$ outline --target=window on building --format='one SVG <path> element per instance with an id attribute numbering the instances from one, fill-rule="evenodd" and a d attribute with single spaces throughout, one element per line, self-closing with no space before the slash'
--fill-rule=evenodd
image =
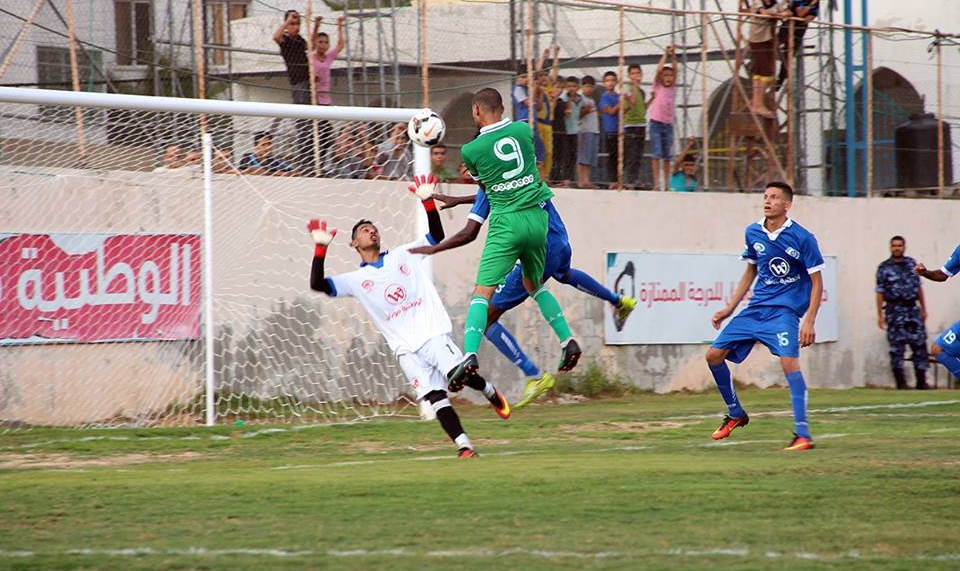
<path id="1" fill-rule="evenodd" d="M 70 61 L 70 53 L 69 48 L 44 46 L 37 46 L 37 76 L 38 86 L 45 89 L 72 90 L 72 71 Z M 77 69 L 81 91 L 102 91 L 102 85 L 96 68 L 101 67 L 102 57 L 102 52 L 88 49 L 78 50 L 77 55 L 78 64 Z"/>
<path id="2" fill-rule="evenodd" d="M 206 4 L 207 40 L 210 44 L 226 46 L 230 45 L 229 22 L 238 19 L 247 18 L 249 10 L 249 2 L 241 1 L 215 0 L 208 0 Z M 211 53 L 210 64 L 215 65 L 224 65 L 226 61 L 226 50 L 213 49 Z"/>
<path id="3" fill-rule="evenodd" d="M 45 46 L 37 46 L 37 86 L 43 89 L 68 90 L 73 89 L 69 48 Z M 80 87 L 80 91 L 103 91 L 104 87 L 97 68 L 102 69 L 102 52 L 88 49 L 78 50 L 77 55 L 78 64 L 77 69 Z M 40 113 L 45 116 L 49 116 L 62 112 L 63 107 L 51 106 L 40 106 Z"/>
<path id="4" fill-rule="evenodd" d="M 122 65 L 145 65 L 153 61 L 152 16 L 152 2 L 140 0 L 115 0 L 116 49 L 117 53 L 117 64 Z"/>

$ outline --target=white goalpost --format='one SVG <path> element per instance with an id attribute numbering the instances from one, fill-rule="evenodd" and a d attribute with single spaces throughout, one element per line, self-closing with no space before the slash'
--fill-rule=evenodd
<path id="1" fill-rule="evenodd" d="M 417 416 L 419 412 L 393 355 L 360 306 L 352 300 L 331 299 L 308 289 L 312 249 L 305 222 L 318 216 L 340 231 L 326 260 L 331 275 L 356 268 L 359 258 L 349 247 L 349 230 L 359 218 L 371 219 L 380 229 L 386 247 L 399 245 L 426 231 L 426 220 L 406 189 L 410 175 L 429 173 L 429 150 L 404 142 L 394 126 L 407 120 L 420 109 L 343 107 L 164 98 L 0 87 L 0 362 L 0 426 L 157 426 L 261 422 L 334 422 L 381 416 Z"/>

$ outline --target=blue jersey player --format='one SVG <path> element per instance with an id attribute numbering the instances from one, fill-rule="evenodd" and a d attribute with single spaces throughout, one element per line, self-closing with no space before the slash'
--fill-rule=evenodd
<path id="1" fill-rule="evenodd" d="M 958 321 L 938 336 L 931 346 L 931 353 L 956 377 L 960 380 L 960 321 Z M 929 270 L 922 264 L 917 264 L 914 269 L 918 275 L 933 281 L 942 282 L 960 273 L 960 246 L 959 244 L 950 257 L 940 270 Z"/>
<path id="2" fill-rule="evenodd" d="M 728 409 L 721 425 L 712 435 L 713 440 L 726 438 L 734 428 L 748 425 L 749 418 L 737 398 L 726 359 L 738 364 L 747 357 L 756 342 L 766 345 L 773 354 L 779 357 L 790 388 L 795 424 L 795 436 L 785 450 L 806 450 L 814 447 L 807 423 L 807 391 L 799 361 L 799 348 L 811 345 L 815 339 L 815 321 L 819 308 L 823 289 L 821 272 L 824 262 L 815 236 L 786 215 L 792 204 L 793 190 L 787 183 L 770 182 L 765 189 L 763 206 L 764 218 L 746 227 L 745 238 L 746 248 L 742 256 L 747 266 L 729 304 L 713 316 L 713 326 L 718 330 L 722 322 L 734 312 L 756 278 L 753 295 L 747 307 L 726 325 L 707 352 L 706 360 Z"/>
<path id="3" fill-rule="evenodd" d="M 529 295 L 523 285 L 521 267 L 518 263 L 515 268 L 497 288 L 491 300 L 488 311 L 488 325 L 484 335 L 508 359 L 520 368 L 528 379 L 522 398 L 514 408 L 521 408 L 538 398 L 554 385 L 556 379 L 549 373 L 541 371 L 520 348 L 515 338 L 498 320 L 502 314 L 523 302 Z M 548 214 L 547 253 L 543 281 L 551 278 L 561 283 L 567 284 L 608 302 L 614 307 L 614 317 L 618 324 L 622 325 L 635 307 L 636 301 L 632 298 L 618 295 L 599 283 L 586 273 L 570 267 L 571 249 L 566 229 L 561 218 L 550 200 L 540 205 Z M 483 224 L 489 215 L 490 207 L 485 192 L 481 187 L 474 196 L 456 197 L 437 194 L 433 196 L 447 208 L 462 204 L 473 203 L 466 225 L 456 234 L 434 246 L 419 248 L 414 253 L 431 254 L 465 245 L 476 239 Z"/>

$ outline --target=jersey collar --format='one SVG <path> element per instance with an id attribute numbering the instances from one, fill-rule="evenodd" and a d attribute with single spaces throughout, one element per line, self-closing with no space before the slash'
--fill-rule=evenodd
<path id="1" fill-rule="evenodd" d="M 360 267 L 364 267 L 369 266 L 378 268 L 382 268 L 383 266 L 385 256 L 390 252 L 388 251 L 384 252 L 381 252 L 378 261 L 371 263 L 361 262 Z"/>
<path id="2" fill-rule="evenodd" d="M 793 225 L 793 220 L 789 217 L 787 217 L 783 225 L 774 232 L 770 232 L 766 230 L 765 223 L 765 218 L 761 218 L 758 222 L 761 229 L 767 236 L 770 241 L 775 241 L 784 230 L 788 228 Z"/>
<path id="3" fill-rule="evenodd" d="M 480 133 L 482 134 L 504 127 L 512 121 L 508 118 L 505 118 L 500 121 L 496 123 L 485 126 L 480 129 Z"/>

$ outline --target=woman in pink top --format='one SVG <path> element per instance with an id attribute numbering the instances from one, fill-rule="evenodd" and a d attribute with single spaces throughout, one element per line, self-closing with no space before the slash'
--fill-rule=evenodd
<path id="1" fill-rule="evenodd" d="M 659 61 L 652 92 L 652 97 L 648 105 L 648 134 L 650 139 L 652 159 L 653 190 L 667 190 L 670 175 L 673 141 L 674 102 L 677 62 L 674 45 L 669 45 L 665 50 Z M 672 60 L 672 67 L 665 65 L 668 55 Z M 661 172 L 663 176 L 663 182 L 661 187 L 660 180 Z"/>
<path id="2" fill-rule="evenodd" d="M 315 80 L 316 104 L 321 105 L 331 105 L 330 89 L 331 69 L 332 64 L 344 46 L 344 37 L 343 28 L 345 19 L 343 15 L 337 19 L 338 33 L 338 42 L 336 48 L 330 51 L 330 38 L 326 32 L 317 32 L 323 16 L 316 16 L 314 24 L 314 51 L 311 55 Z"/>

